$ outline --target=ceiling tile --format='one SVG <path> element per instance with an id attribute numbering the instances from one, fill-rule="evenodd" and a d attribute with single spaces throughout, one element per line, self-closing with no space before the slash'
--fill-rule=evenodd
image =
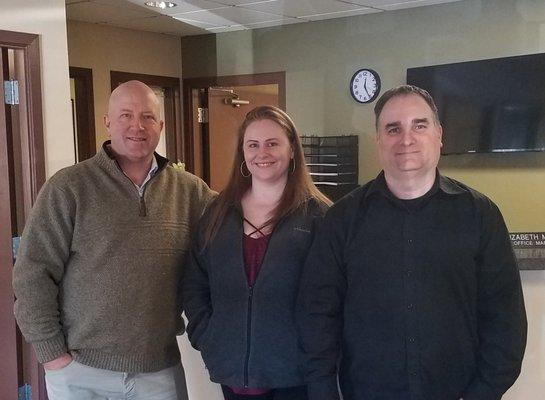
<path id="1" fill-rule="evenodd" d="M 210 32 L 222 32 L 245 29 L 267 27 L 302 22 L 338 18 L 389 10 L 393 10 L 459 1 L 461 0 L 185 0 L 174 0 L 178 5 L 172 8 L 163 10 L 144 7 L 144 0 L 65 0 L 68 19 L 105 24 L 133 29 L 180 35 L 189 35 L 205 33 L 204 29 Z"/>
<path id="2" fill-rule="evenodd" d="M 193 21 L 216 26 L 243 25 L 254 23 L 265 22 L 282 19 L 275 15 L 246 9 L 238 7 L 229 7 L 208 11 L 203 11 L 180 15 L 175 17 L 176 19 L 190 23 Z"/>
<path id="3" fill-rule="evenodd" d="M 246 30 L 247 28 L 241 25 L 234 25 L 230 26 L 216 27 L 207 29 L 208 32 L 215 33 L 222 33 L 235 31 Z"/>
<path id="4" fill-rule="evenodd" d="M 205 12 L 201 12 L 197 13 L 193 13 L 190 15 L 183 15 L 174 18 L 178 20 L 198 27 L 206 29 L 214 27 L 222 27 L 234 25 L 240 25 L 238 22 L 229 20 L 216 15 Z"/>
<path id="5" fill-rule="evenodd" d="M 183 18 L 175 18 L 179 21 L 204 29 L 217 28 L 222 27 L 226 27 L 234 25 L 240 25 L 231 21 L 218 19 L 213 22 L 208 21 L 204 21 L 196 19 L 190 19 L 185 17 Z"/>
<path id="6" fill-rule="evenodd" d="M 321 14 L 310 15 L 300 16 L 303 18 L 313 21 L 323 20 L 330 19 L 347 17 L 365 14 L 369 14 L 374 13 L 381 12 L 381 10 L 367 7 L 362 7 L 364 8 L 359 8 L 354 10 L 337 12 Z"/>
<path id="7" fill-rule="evenodd" d="M 290 18 L 288 19 L 285 18 L 276 20 L 263 22 L 251 23 L 244 25 L 235 25 L 220 27 L 210 28 L 206 30 L 215 33 L 219 33 L 240 30 L 254 29 L 261 28 L 279 26 L 297 23 L 301 22 L 301 20 Z"/>
<path id="8" fill-rule="evenodd" d="M 115 22 L 115 26 L 123 28 L 168 34 L 180 36 L 190 35 L 205 34 L 206 31 L 196 26 L 179 21 L 167 16 L 161 15 L 156 15 L 156 16 L 144 18 L 124 20 Z"/>
<path id="9" fill-rule="evenodd" d="M 277 0 L 273 1 L 243 5 L 241 7 L 285 16 L 296 17 L 307 15 L 323 14 L 348 11 L 361 8 L 361 6 L 341 2 L 334 0 L 305 0 L 301 1 L 285 0 Z"/>
<path id="10" fill-rule="evenodd" d="M 397 0 L 397 1 L 387 5 L 384 5 L 383 8 L 385 10 L 391 10 L 404 9 L 408 8 L 425 6 L 459 1 L 461 0 L 419 0 L 401 1 Z"/>
<path id="11" fill-rule="evenodd" d="M 300 19 L 290 18 L 285 18 L 271 21 L 252 23 L 244 25 L 248 28 L 253 29 L 268 27 L 285 25 L 303 22 L 308 22 Z"/>
<path id="12" fill-rule="evenodd" d="M 225 7 L 225 6 L 209 0 L 192 0 L 180 1 L 174 0 L 177 6 L 170 8 L 163 9 L 155 8 L 150 8 L 144 5 L 146 0 L 128 0 L 135 3 L 159 13 L 171 16 L 184 13 L 204 10 L 208 10 Z"/>
<path id="13" fill-rule="evenodd" d="M 238 6 L 251 4 L 255 4 L 273 2 L 277 0 L 209 0 L 218 4 L 226 6 Z M 300 0 L 294 0 L 297 1 L 302 1 Z M 310 1 L 308 0 L 302 0 L 305 1 Z"/>
<path id="14" fill-rule="evenodd" d="M 428 5 L 459 1 L 461 0 L 338 0 L 345 2 L 359 5 L 364 6 L 372 7 L 384 10 L 391 10 L 405 8 L 418 7 Z"/>

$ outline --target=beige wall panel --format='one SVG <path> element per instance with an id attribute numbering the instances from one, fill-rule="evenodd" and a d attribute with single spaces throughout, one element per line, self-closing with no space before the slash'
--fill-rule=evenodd
<path id="1" fill-rule="evenodd" d="M 181 46 L 180 37 L 155 33 L 118 28 L 76 21 L 68 21 L 68 51 L 70 66 L 89 68 L 93 69 L 93 86 L 95 102 L 95 119 L 97 150 L 107 138 L 103 122 L 103 116 L 107 109 L 107 100 L 111 92 L 110 71 L 118 71 L 175 77 L 181 76 Z"/>

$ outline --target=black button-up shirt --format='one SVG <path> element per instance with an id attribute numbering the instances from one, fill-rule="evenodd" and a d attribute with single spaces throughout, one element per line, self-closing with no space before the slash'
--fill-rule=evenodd
<path id="1" fill-rule="evenodd" d="M 336 371 L 345 400 L 459 400 L 498 400 L 519 375 L 526 340 L 526 319 L 519 274 L 503 219 L 496 205 L 483 195 L 458 182 L 438 174 L 433 188 L 420 199 L 400 200 L 390 193 L 382 172 L 375 180 L 356 190 L 336 204 L 328 213 L 310 253 L 302 276 L 299 304 L 299 324 L 302 341 L 307 356 L 310 400 L 337 399 Z"/>

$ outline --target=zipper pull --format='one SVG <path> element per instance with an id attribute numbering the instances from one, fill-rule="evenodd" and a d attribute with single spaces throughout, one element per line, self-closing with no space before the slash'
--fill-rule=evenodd
<path id="1" fill-rule="evenodd" d="M 140 213 L 139 213 L 141 217 L 145 217 L 147 214 L 146 206 L 143 194 L 141 197 L 140 195 Z"/>

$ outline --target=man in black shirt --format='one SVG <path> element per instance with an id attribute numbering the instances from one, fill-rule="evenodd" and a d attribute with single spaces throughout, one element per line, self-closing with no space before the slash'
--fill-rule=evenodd
<path id="1" fill-rule="evenodd" d="M 301 339 L 308 359 L 309 400 L 338 400 L 337 375 L 344 400 L 497 400 L 513 383 L 519 374 L 526 342 L 527 326 L 519 273 L 502 216 L 496 205 L 482 194 L 455 180 L 442 176 L 437 169 L 441 146 L 442 130 L 434 101 L 426 91 L 412 86 L 402 86 L 384 93 L 375 106 L 378 154 L 383 170 L 377 178 L 343 198 L 328 212 L 310 253 L 302 276 L 298 310 Z"/>

